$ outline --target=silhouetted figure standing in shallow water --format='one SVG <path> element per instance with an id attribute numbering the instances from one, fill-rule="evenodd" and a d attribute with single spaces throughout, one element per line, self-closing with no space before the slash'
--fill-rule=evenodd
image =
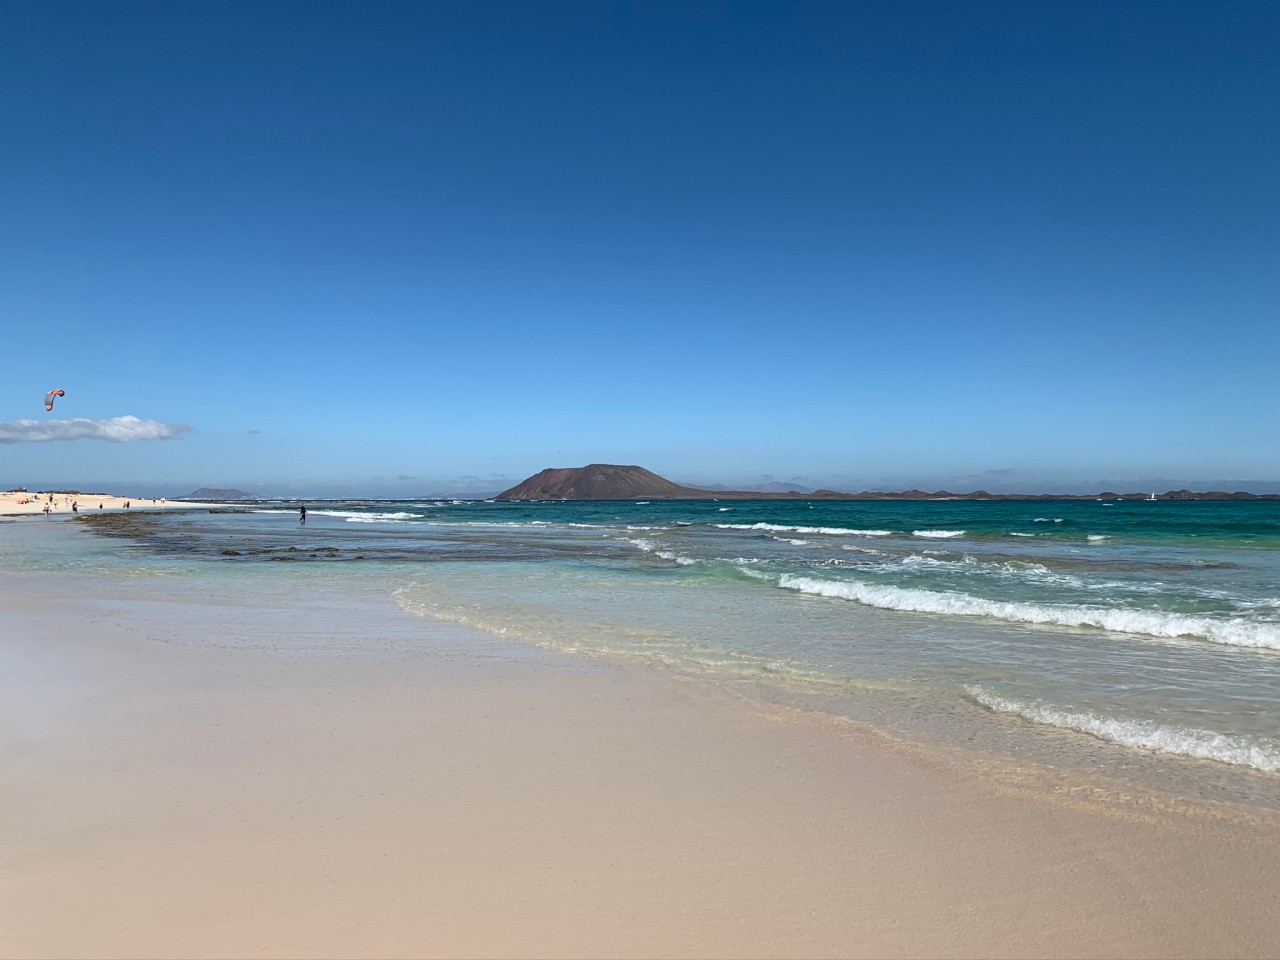
<path id="1" fill-rule="evenodd" d="M 307 509 L 305 504 L 300 505 L 300 523 L 305 525 L 307 518 Z"/>

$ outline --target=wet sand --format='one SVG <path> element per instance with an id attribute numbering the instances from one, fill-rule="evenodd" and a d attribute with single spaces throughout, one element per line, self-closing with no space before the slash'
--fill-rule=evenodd
<path id="1" fill-rule="evenodd" d="M 1005 791 L 850 725 L 750 704 L 712 687 L 642 670 L 533 650 L 445 627 L 417 653 L 318 655 L 276 650 L 220 647 L 198 604 L 156 591 L 161 604 L 112 597 L 91 580 L 3 575 L 0 592 L 0 954 L 17 957 L 682 956 L 1274 956 L 1280 943 L 1279 835 L 1273 823 L 1094 808 Z M 394 630 L 402 615 L 389 602 L 385 612 L 350 609 L 360 631 Z M 299 634 L 332 625 L 331 608 L 287 611 Z M 263 614 L 247 607 L 238 613 L 248 634 Z"/>

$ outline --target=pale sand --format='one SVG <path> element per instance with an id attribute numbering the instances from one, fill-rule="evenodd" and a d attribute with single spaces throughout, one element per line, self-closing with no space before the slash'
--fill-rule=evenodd
<path id="1" fill-rule="evenodd" d="M 49 501 L 49 494 L 6 491 L 0 493 L 0 516 L 43 514 L 46 505 L 50 507 L 50 515 L 73 515 L 72 504 L 76 503 L 78 507 L 77 514 L 82 515 L 129 509 L 140 510 L 163 510 L 208 508 L 213 504 L 170 501 L 166 499 L 141 498 L 94 493 L 74 494 L 53 493 L 53 502 Z"/>
<path id="2" fill-rule="evenodd" d="M 148 603 L 99 597 L 84 581 L 0 576 L 0 952 L 12 957 L 338 956 L 1275 956 L 1280 949 L 1280 850 L 1274 826 L 1167 816 L 1125 818 L 993 790 L 979 778 L 956 775 L 850 726 L 757 708 L 699 683 L 452 634 L 421 655 L 305 656 L 158 642 Z M 299 631 L 317 624 L 297 609 Z"/>

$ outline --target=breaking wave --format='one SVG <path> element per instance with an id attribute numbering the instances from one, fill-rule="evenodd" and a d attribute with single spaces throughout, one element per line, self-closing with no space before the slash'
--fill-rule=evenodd
<path id="1" fill-rule="evenodd" d="M 1164 639 L 1189 637 L 1232 646 L 1280 650 L 1280 624 L 1218 619 L 1148 610 L 990 600 L 959 593 L 942 592 L 850 581 L 833 581 L 783 574 L 778 581 L 780 586 L 807 594 L 848 600 L 883 609 L 957 616 L 982 616 L 1018 623 L 1072 627 L 1093 627 L 1111 632 L 1141 635 Z"/>
<path id="2" fill-rule="evenodd" d="M 353 515 L 346 515 L 345 520 L 349 523 L 390 523 L 421 519 L 421 515 L 407 512 L 398 512 L 394 513 L 388 513 Z M 313 515 L 317 514 L 325 516 L 344 516 L 340 512 L 312 511 Z"/>
<path id="3" fill-rule="evenodd" d="M 833 527 L 794 526 L 763 523 L 753 524 L 714 524 L 719 529 L 753 530 L 810 534 L 860 536 L 882 537 L 891 535 L 894 531 L 884 530 L 854 529 Z"/>
<path id="4" fill-rule="evenodd" d="M 1280 744 L 1221 734 L 1206 730 L 1161 723 L 1153 720 L 1128 720 L 1066 710 L 1038 702 L 1002 697 L 975 685 L 965 689 L 980 704 L 995 712 L 1014 714 L 1033 722 L 1089 734 L 1103 740 L 1128 746 L 1249 767 L 1270 773 L 1280 772 Z"/>
<path id="5" fill-rule="evenodd" d="M 635 538 L 625 540 L 646 553 L 650 553 L 659 558 L 672 561 L 681 566 L 686 566 L 699 563 L 699 560 L 678 554 L 673 551 L 662 549 L 650 539 L 644 538 Z"/>

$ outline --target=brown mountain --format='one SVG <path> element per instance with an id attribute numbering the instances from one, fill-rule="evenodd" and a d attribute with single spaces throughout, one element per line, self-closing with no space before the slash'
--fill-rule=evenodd
<path id="1" fill-rule="evenodd" d="M 497 496 L 498 500 L 532 500 L 555 499 L 592 500 L 630 499 L 708 499 L 709 492 L 678 485 L 639 466 L 628 465 L 592 464 L 581 468 L 548 468 Z"/>

